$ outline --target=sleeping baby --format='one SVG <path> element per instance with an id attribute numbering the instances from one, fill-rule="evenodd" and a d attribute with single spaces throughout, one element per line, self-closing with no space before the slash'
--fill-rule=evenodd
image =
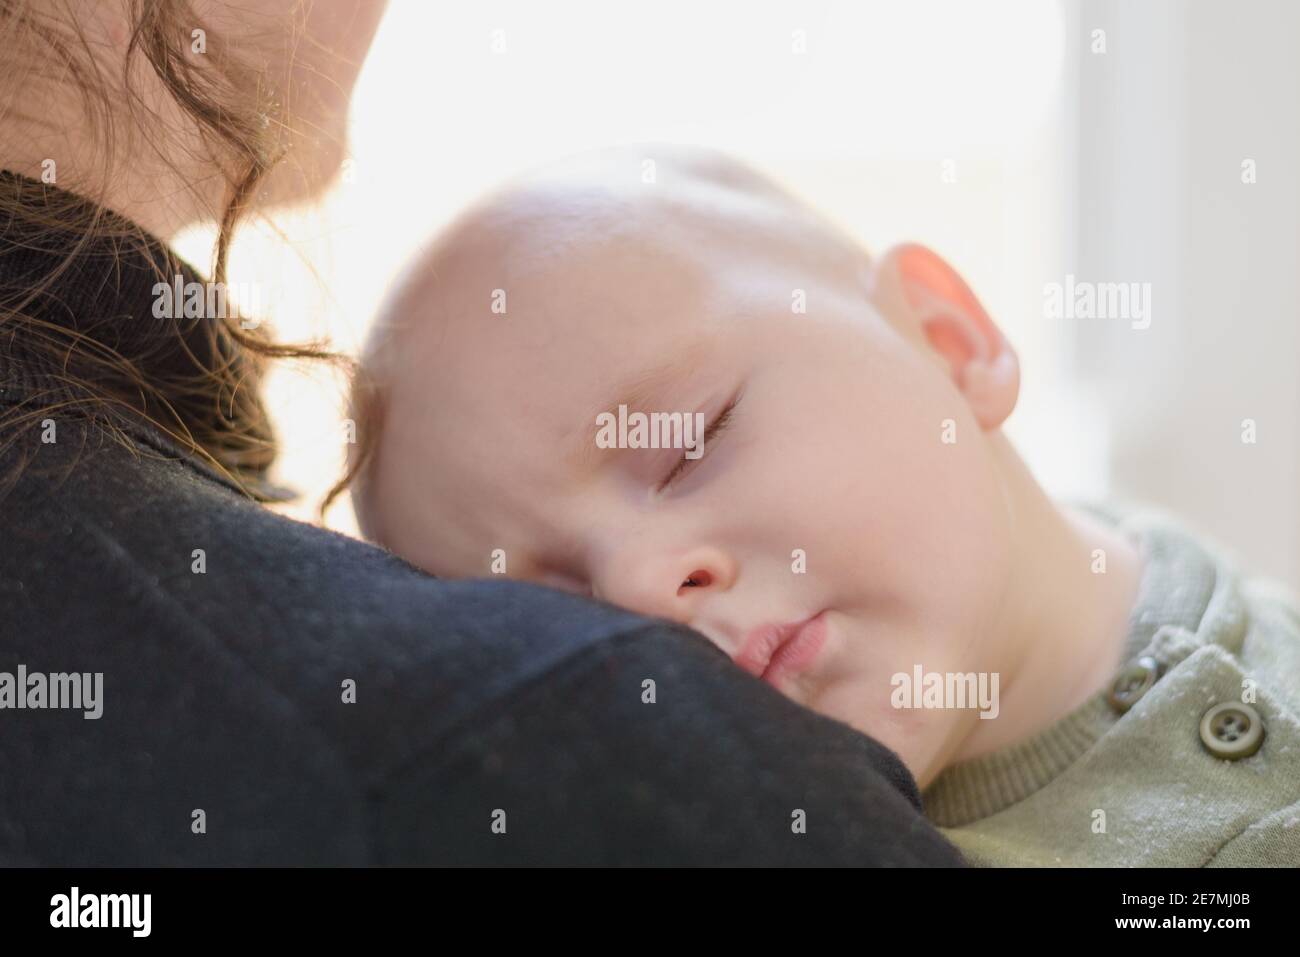
<path id="1" fill-rule="evenodd" d="M 1300 618 L 1280 589 L 1240 577 L 1220 551 L 1159 510 L 1050 500 L 1000 430 L 1017 403 L 1020 371 L 1014 349 L 955 269 L 927 247 L 903 243 L 875 257 L 766 178 L 721 155 L 678 147 L 637 147 L 588 153 L 532 174 L 480 202 L 440 234 L 406 271 L 374 324 L 352 400 L 360 432 L 349 466 L 358 521 L 364 535 L 438 577 L 506 576 L 565 589 L 691 627 L 758 681 L 891 747 L 916 777 L 928 817 L 978 865 L 1300 865 Z"/>

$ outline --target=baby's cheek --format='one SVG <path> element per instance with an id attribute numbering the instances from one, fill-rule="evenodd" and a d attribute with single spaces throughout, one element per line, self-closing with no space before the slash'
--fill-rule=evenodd
<path id="1" fill-rule="evenodd" d="M 947 433 L 936 419 L 932 435 L 918 434 L 917 440 L 902 459 L 911 466 L 893 485 L 889 540 L 906 580 L 900 582 L 917 614 L 942 634 L 971 633 L 984 623 L 1003 592 L 1011 558 L 1007 516 L 1000 481 L 990 465 L 986 442 L 973 423 L 958 422 L 955 433 Z"/>

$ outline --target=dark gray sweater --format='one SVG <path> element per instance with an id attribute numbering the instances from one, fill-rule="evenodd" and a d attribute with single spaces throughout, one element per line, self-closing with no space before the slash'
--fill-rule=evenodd
<path id="1" fill-rule="evenodd" d="M 144 426 L 125 425 L 126 445 L 76 415 L 54 413 L 57 441 L 43 443 L 39 420 L 18 426 L 12 413 L 59 373 L 32 358 L 0 317 L 0 565 L 0 674 L 102 673 L 102 716 L 87 720 L 84 710 L 0 707 L 0 864 L 542 864 L 955 864 L 961 857 L 922 817 L 914 780 L 889 750 L 842 724 L 809 712 L 743 672 L 695 632 L 518 582 L 440 582 L 376 547 L 272 514 L 214 471 Z M 61 279 L 49 318 L 106 333 L 105 316 L 148 323 L 153 299 L 129 248 L 108 260 L 100 249 Z M 66 258 L 66 249 L 33 250 L 0 219 L 0 297 L 7 297 Z M 646 679 L 655 681 L 655 704 L 642 700 Z"/>

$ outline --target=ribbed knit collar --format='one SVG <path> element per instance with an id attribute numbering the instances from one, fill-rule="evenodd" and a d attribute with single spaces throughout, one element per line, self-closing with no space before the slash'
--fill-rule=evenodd
<path id="1" fill-rule="evenodd" d="M 213 341 L 197 327 L 207 320 L 155 317 L 155 285 L 164 279 L 203 283 L 204 277 L 157 238 L 124 217 L 64 189 L 6 170 L 0 170 L 0 189 L 38 217 L 68 225 L 61 227 L 38 225 L 0 210 L 0 303 L 128 357 L 146 378 L 154 371 L 194 373 L 197 363 L 240 362 L 239 356 L 213 355 Z M 86 394 L 62 365 L 29 348 L 26 335 L 4 321 L 0 311 L 0 407 L 34 402 L 72 415 L 86 400 Z M 148 447 L 184 461 L 211 478 L 239 492 L 269 499 L 285 497 L 282 491 L 247 477 L 245 488 L 151 424 L 128 400 L 97 410 L 123 432 Z M 29 291 L 52 279 L 48 288 L 28 302 Z M 130 396 L 130 382 L 114 384 L 116 393 Z"/>
<path id="2" fill-rule="evenodd" d="M 1147 654 L 1166 665 L 1170 656 L 1183 657 L 1188 646 L 1165 640 L 1172 632 L 1193 643 L 1215 642 L 1236 650 L 1245 618 L 1236 591 L 1234 575 L 1172 519 L 1158 512 L 1136 508 L 1079 503 L 1081 507 L 1116 526 L 1143 550 L 1145 564 L 1124 647 L 1125 662 Z M 1119 718 L 1107 701 L 1109 686 L 1098 691 L 1079 707 L 1032 737 L 989 754 L 950 766 L 931 783 L 922 796 L 926 815 L 940 827 L 959 827 L 1008 809 L 1047 785 L 1097 743 Z"/>

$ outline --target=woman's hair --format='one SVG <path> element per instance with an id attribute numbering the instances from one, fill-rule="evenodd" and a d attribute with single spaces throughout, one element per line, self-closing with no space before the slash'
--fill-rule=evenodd
<path id="1" fill-rule="evenodd" d="M 24 237 L 39 237 L 41 247 L 59 250 L 64 263 L 41 277 L 34 288 L 0 290 L 0 341 L 21 344 L 23 358 L 44 369 L 58 370 L 59 388 L 40 391 L 17 406 L 0 407 L 0 450 L 12 444 L 25 428 L 54 412 L 70 412 L 101 421 L 114 433 L 115 411 L 125 409 L 142 416 L 181 445 L 235 479 L 256 498 L 278 450 L 259 387 L 266 360 L 278 358 L 323 359 L 347 365 L 348 360 L 315 344 L 276 344 L 263 330 L 242 328 L 238 317 L 222 316 L 184 328 L 175 323 L 163 342 L 92 333 L 42 318 L 37 307 L 84 250 L 149 243 L 141 228 L 102 209 L 100 196 L 48 190 L 42 203 L 31 203 L 29 189 L 0 189 L 0 217 Z M 80 20 L 93 16 L 79 0 L 0 0 L 0 90 L 17 90 L 34 80 L 67 85 L 78 93 L 85 128 L 91 132 L 104 165 L 98 172 L 108 183 L 114 155 L 153 155 L 164 161 L 178 149 L 170 127 L 132 81 L 133 72 L 151 71 L 176 109 L 198 130 L 199 159 L 219 172 L 226 190 L 222 207 L 214 211 L 219 222 L 210 280 L 224 284 L 231 239 L 270 170 L 281 160 L 287 127 L 254 69 L 242 64 L 185 0 L 131 0 L 129 45 L 120 83 L 107 82 L 103 62 Z M 195 28 L 205 28 L 207 51 L 201 58 L 187 56 Z M 0 109 L 13 111 L 20 105 L 8 101 Z M 167 362 L 158 361 L 159 350 L 167 350 Z"/>
<path id="2" fill-rule="evenodd" d="M 387 393 L 380 379 L 363 364 L 352 363 L 349 408 L 349 418 L 352 424 L 355 441 L 348 444 L 343 474 L 327 492 L 317 510 L 322 521 L 326 512 L 343 492 L 354 491 L 362 484 L 375 457 L 386 411 Z"/>

